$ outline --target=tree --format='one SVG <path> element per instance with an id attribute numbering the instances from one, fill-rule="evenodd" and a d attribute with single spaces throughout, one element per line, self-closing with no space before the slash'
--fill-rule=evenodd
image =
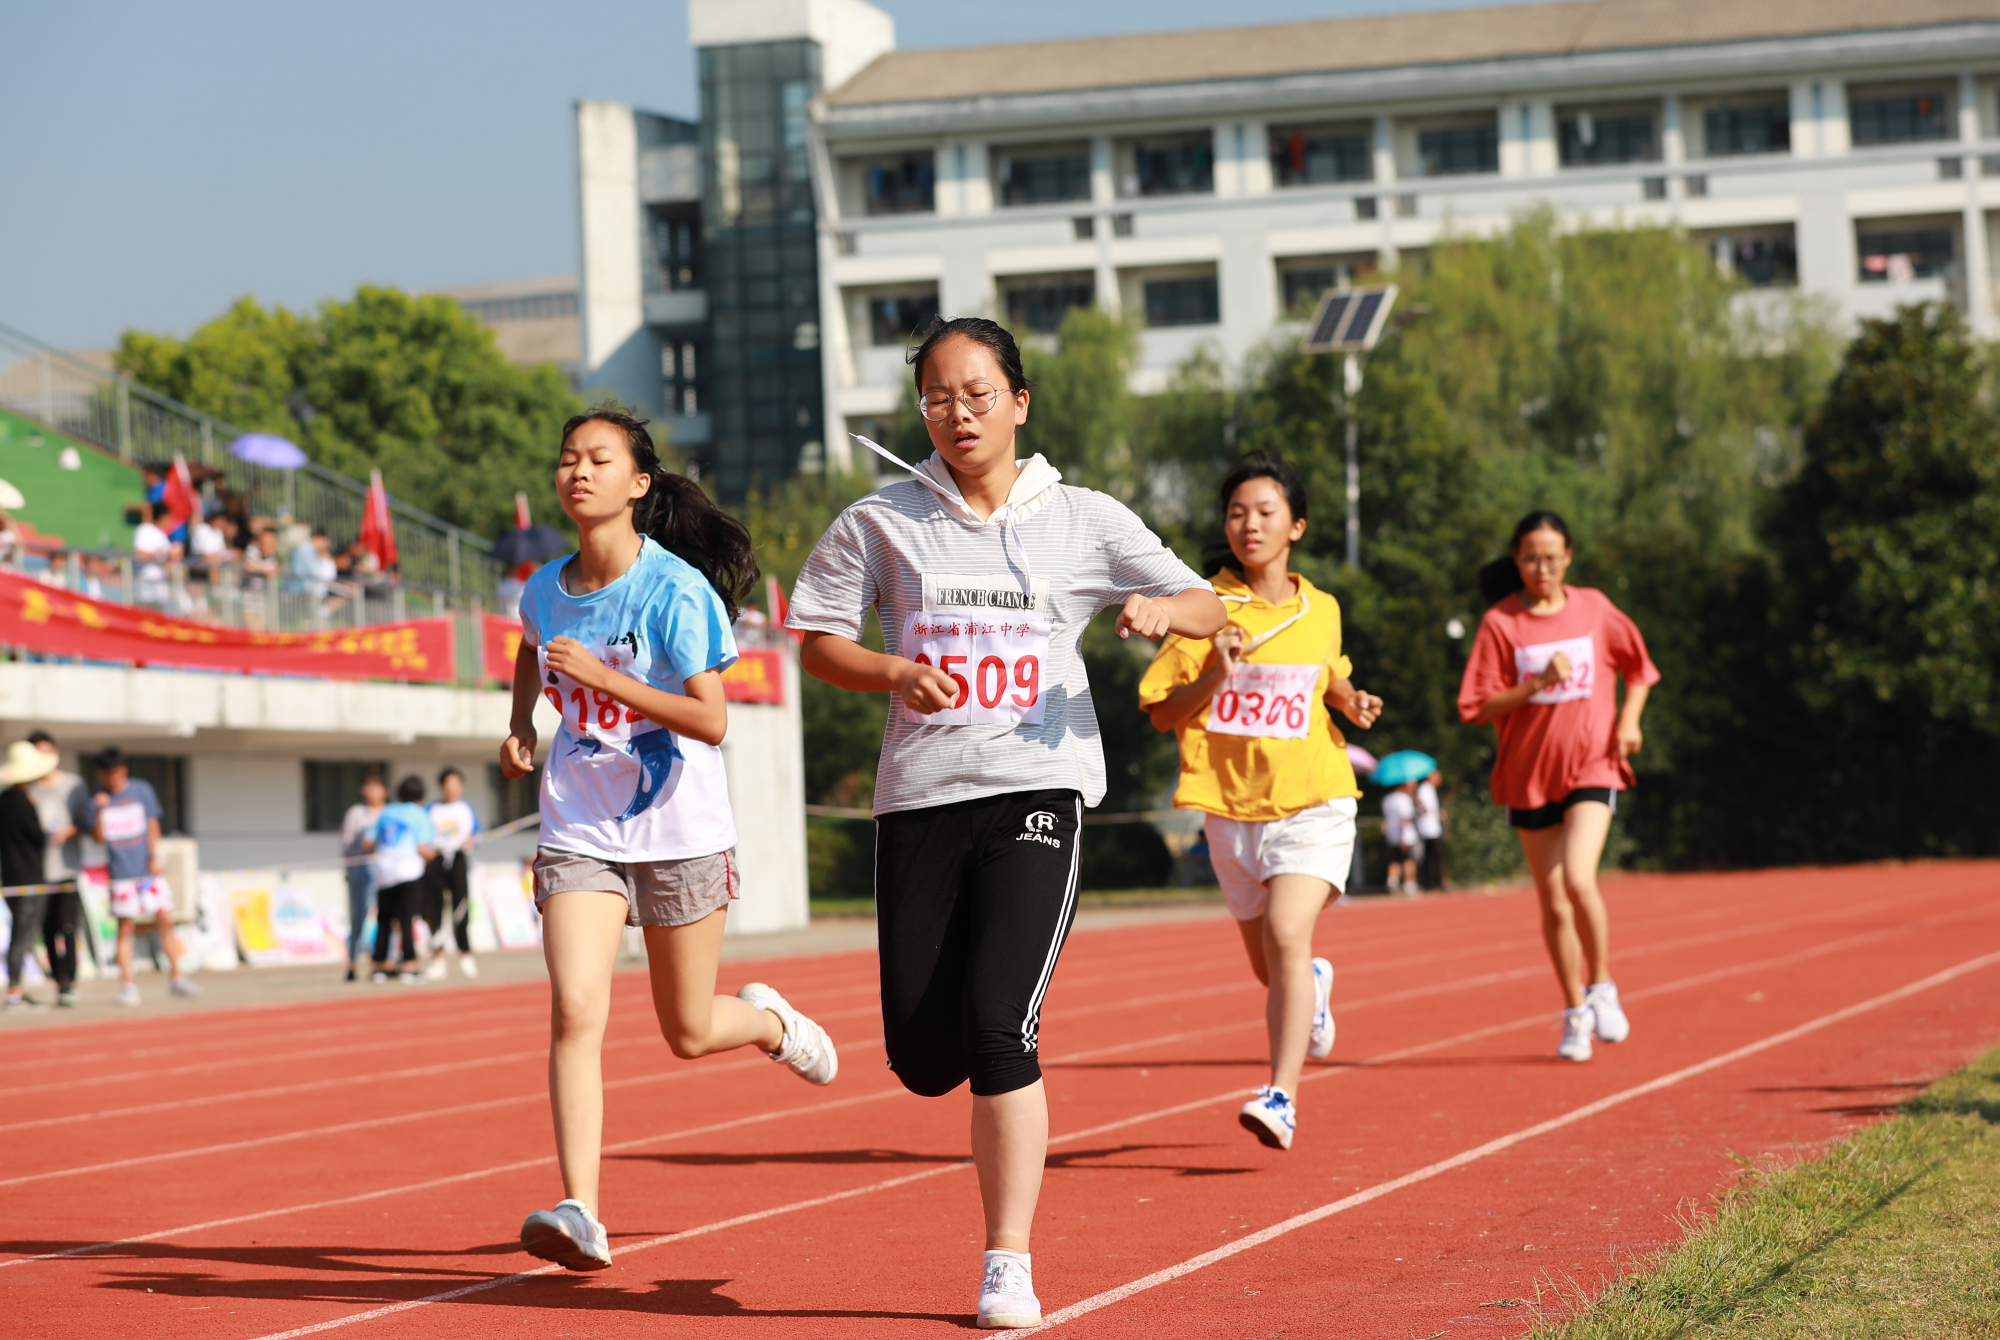
<path id="1" fill-rule="evenodd" d="M 490 332 L 449 297 L 408 295 L 392 288 L 362 286 L 348 302 L 328 301 L 310 316 L 263 308 L 247 297 L 185 340 L 127 331 L 117 356 L 118 368 L 139 381 L 245 428 L 276 432 L 294 438 L 317 463 L 358 478 L 379 467 L 392 495 L 478 533 L 492 535 L 512 525 L 514 493 L 527 491 L 538 517 L 563 525 L 554 494 L 553 461 L 562 422 L 582 407 L 555 366 L 514 367 L 501 355 Z"/>

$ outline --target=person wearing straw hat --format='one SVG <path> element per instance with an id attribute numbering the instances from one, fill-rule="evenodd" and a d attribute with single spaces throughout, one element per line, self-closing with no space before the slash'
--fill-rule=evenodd
<path id="1" fill-rule="evenodd" d="M 1295 470 L 1279 461 L 1255 456 L 1224 479 L 1219 491 L 1229 555 L 1218 564 L 1214 588 L 1229 610 L 1229 623 L 1211 638 L 1168 638 L 1139 686 L 1139 703 L 1159 730 L 1178 732 L 1182 767 L 1175 805 L 1203 811 L 1210 858 L 1256 975 L 1269 990 L 1265 1009 L 1270 1047 L 1270 1080 L 1239 1110 L 1239 1122 L 1267 1147 L 1289 1150 L 1296 1130 L 1295 1095 L 1306 1057 L 1328 1057 L 1336 1034 L 1329 1003 L 1334 967 L 1311 953 L 1314 928 L 1327 902 L 1350 882 L 1359 787 L 1331 710 L 1366 730 L 1381 711 L 1381 699 L 1353 687 L 1337 601 L 1288 568 L 1291 551 L 1307 529 L 1307 494 Z"/>
<path id="2" fill-rule="evenodd" d="M 25 739 L 10 743 L 0 773 L 0 785 L 7 787 L 0 795 L 0 882 L 7 887 L 6 903 L 11 921 L 6 959 L 8 981 L 6 1008 L 12 1010 L 32 1004 L 25 995 L 22 982 L 26 958 L 40 932 L 46 904 L 45 876 L 46 836 L 29 787 L 56 767 L 57 759 Z"/>
<path id="3" fill-rule="evenodd" d="M 53 886 L 44 908 L 42 931 L 59 1007 L 75 1007 L 81 1002 L 75 989 L 79 953 L 89 936 L 77 882 L 83 863 L 82 836 L 94 830 L 95 820 L 88 789 L 79 775 L 57 766 L 29 787 L 48 841 L 43 881 Z M 60 759 L 60 747 L 49 731 L 38 729 L 29 733 L 28 741 L 52 759 Z"/>

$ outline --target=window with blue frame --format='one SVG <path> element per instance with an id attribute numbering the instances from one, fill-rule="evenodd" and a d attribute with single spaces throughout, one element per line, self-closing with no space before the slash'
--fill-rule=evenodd
<path id="1" fill-rule="evenodd" d="M 871 215 L 934 211 L 934 170 L 933 155 L 927 151 L 920 154 L 910 154 L 867 161 L 862 168 L 866 212 Z"/>

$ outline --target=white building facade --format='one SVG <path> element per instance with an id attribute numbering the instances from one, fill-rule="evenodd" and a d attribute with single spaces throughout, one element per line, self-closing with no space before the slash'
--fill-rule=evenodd
<path id="1" fill-rule="evenodd" d="M 1993 0 L 1927 0 L 1891 7 L 1851 0 L 1607 0 L 881 56 L 812 105 L 820 239 L 821 344 L 827 430 L 866 431 L 908 397 L 908 333 L 932 313 L 992 315 L 1018 330 L 1053 331 L 1067 307 L 1088 303 L 1130 314 L 1144 328 L 1135 390 L 1154 391 L 1203 344 L 1233 367 L 1329 286 L 1407 265 L 1448 235 L 1488 234 L 1545 205 L 1570 226 L 1656 224 L 1681 226 L 1752 284 L 1824 294 L 1848 322 L 1921 299 L 1953 301 L 1983 334 L 1995 334 L 1991 257 L 2000 239 L 2000 5 Z"/>

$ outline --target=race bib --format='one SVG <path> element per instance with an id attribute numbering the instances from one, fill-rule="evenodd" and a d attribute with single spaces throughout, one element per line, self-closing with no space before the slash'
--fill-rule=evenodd
<path id="1" fill-rule="evenodd" d="M 636 725 L 645 733 L 658 728 L 656 723 L 622 704 L 605 691 L 585 688 L 569 677 L 550 671 L 546 648 L 537 648 L 543 694 L 562 718 L 566 727 L 580 739 L 619 743 L 630 740 Z M 633 667 L 634 655 L 624 642 L 589 649 L 595 657 L 612 670 L 639 678 Z"/>
<path id="2" fill-rule="evenodd" d="M 1312 698 L 1324 666 L 1316 664 L 1258 664 L 1242 662 L 1210 702 L 1206 729 L 1209 733 L 1283 739 L 1304 739 L 1311 721 Z"/>
<path id="3" fill-rule="evenodd" d="M 914 611 L 905 620 L 901 644 L 902 654 L 922 665 L 935 666 L 951 676 L 959 692 L 952 706 L 927 716 L 903 706 L 907 721 L 917 725 L 1041 724 L 1046 710 L 1043 682 L 1051 633 L 1051 620 L 1043 613 L 976 614 Z"/>
<path id="4" fill-rule="evenodd" d="M 101 819 L 103 839 L 106 844 L 127 843 L 143 839 L 147 832 L 147 813 L 144 805 L 136 802 L 113 803 L 103 808 Z"/>
<path id="5" fill-rule="evenodd" d="M 1545 670 L 1558 652 L 1568 656 L 1571 667 L 1569 677 L 1560 683 L 1537 692 L 1528 698 L 1529 703 L 1550 704 L 1591 698 L 1595 684 L 1595 657 L 1594 638 L 1586 636 L 1515 648 L 1517 684 Z"/>

